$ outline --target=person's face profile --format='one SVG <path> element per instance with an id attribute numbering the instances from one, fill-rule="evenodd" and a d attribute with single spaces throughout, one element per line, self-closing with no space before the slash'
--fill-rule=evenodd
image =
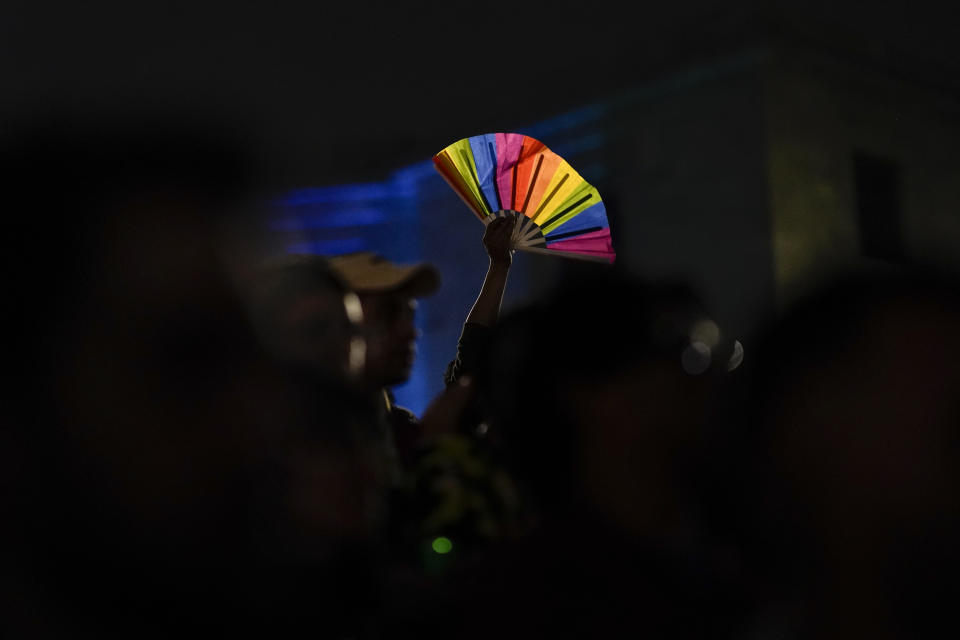
<path id="1" fill-rule="evenodd" d="M 385 386 L 402 383 L 409 378 L 416 351 L 415 341 L 417 336 L 415 325 L 416 300 L 403 292 L 379 294 L 366 294 L 360 296 L 363 312 L 365 332 L 367 342 L 365 376 L 370 383 Z"/>

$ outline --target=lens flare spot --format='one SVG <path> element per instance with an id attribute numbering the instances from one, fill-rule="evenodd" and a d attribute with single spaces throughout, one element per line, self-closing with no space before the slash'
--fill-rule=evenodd
<path id="1" fill-rule="evenodd" d="M 447 554 L 452 550 L 453 546 L 451 540 L 443 536 L 435 538 L 432 542 L 432 549 L 439 554 Z"/>
<path id="2" fill-rule="evenodd" d="M 684 350 L 681 356 L 681 364 L 685 372 L 692 375 L 697 375 L 702 373 L 708 369 L 711 363 L 711 350 L 707 345 L 701 342 L 693 342 Z"/>
<path id="3" fill-rule="evenodd" d="M 720 330 L 717 324 L 709 318 L 704 318 L 693 325 L 690 334 L 690 341 L 693 343 L 701 343 L 705 345 L 710 349 L 714 349 L 720 341 Z"/>
<path id="4" fill-rule="evenodd" d="M 743 347 L 739 340 L 735 340 L 732 354 L 727 364 L 727 370 L 732 371 L 738 367 L 739 367 L 743 360 L 744 354 Z"/>

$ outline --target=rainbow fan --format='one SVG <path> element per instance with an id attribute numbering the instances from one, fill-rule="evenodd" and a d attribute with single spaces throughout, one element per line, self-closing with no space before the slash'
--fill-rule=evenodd
<path id="1" fill-rule="evenodd" d="M 519 215 L 512 237 L 512 246 L 519 250 L 593 261 L 613 263 L 615 257 L 605 208 L 597 189 L 584 180 L 565 160 L 532 137 L 513 133 L 492 133 L 462 139 L 450 145 L 434 156 L 433 161 L 437 170 L 485 225 L 497 217 Z"/>

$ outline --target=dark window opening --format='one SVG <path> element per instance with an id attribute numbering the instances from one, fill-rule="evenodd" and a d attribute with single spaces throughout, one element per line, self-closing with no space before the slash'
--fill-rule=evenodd
<path id="1" fill-rule="evenodd" d="M 901 234 L 900 168 L 897 163 L 889 159 L 859 152 L 854 154 L 854 180 L 861 252 L 865 257 L 892 261 L 902 259 L 903 253 Z"/>

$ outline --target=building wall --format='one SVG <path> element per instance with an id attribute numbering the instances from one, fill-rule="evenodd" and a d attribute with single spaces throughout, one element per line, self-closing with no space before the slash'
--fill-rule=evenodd
<path id="1" fill-rule="evenodd" d="M 804 51 L 784 49 L 772 57 L 765 82 L 766 125 L 770 203 L 777 305 L 783 309 L 814 286 L 841 272 L 884 267 L 885 262 L 865 257 L 861 245 L 852 154 L 863 152 L 893 160 L 900 168 L 901 229 L 904 259 L 957 269 L 960 265 L 960 129 L 956 106 L 949 97 L 848 61 Z"/>
<path id="2" fill-rule="evenodd" d="M 635 91 L 623 101 L 623 106 L 609 125 L 614 176 L 607 189 L 617 203 L 615 238 L 621 261 L 634 273 L 645 278 L 685 280 L 695 288 L 720 327 L 736 338 L 753 332 L 772 306 L 774 288 L 766 180 L 762 71 L 766 59 L 762 52 L 746 52 L 671 75 Z"/>

